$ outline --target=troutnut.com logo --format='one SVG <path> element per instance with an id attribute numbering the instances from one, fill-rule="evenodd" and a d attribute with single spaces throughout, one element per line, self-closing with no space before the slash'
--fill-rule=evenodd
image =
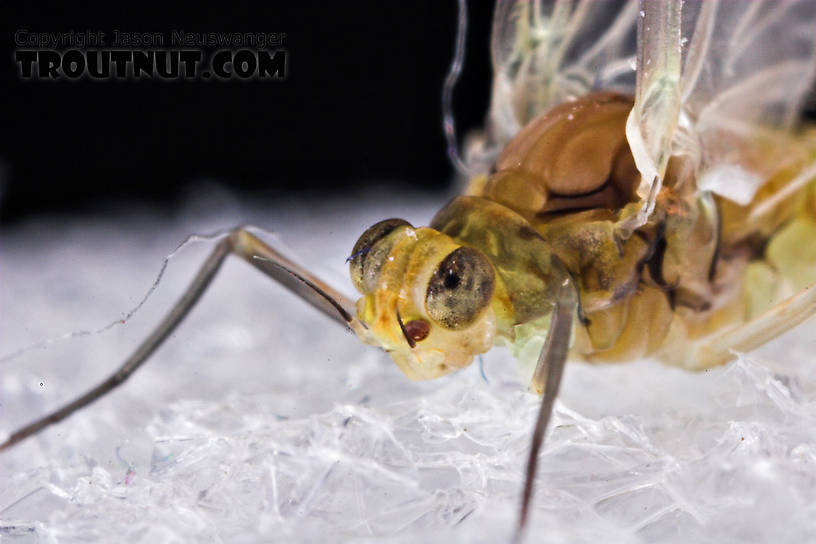
<path id="1" fill-rule="evenodd" d="M 288 51 L 286 47 L 287 33 L 188 32 L 180 29 L 168 32 L 126 32 L 115 30 L 110 33 L 99 31 L 38 32 L 20 28 L 14 35 L 15 46 L 14 57 L 20 78 L 30 80 L 74 80 L 85 79 L 98 80 L 151 79 L 174 80 L 241 80 L 262 79 L 281 80 L 286 78 L 288 67 Z"/>

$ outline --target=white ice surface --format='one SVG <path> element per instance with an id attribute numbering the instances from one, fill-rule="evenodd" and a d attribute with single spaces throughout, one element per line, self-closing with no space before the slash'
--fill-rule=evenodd
<path id="1" fill-rule="evenodd" d="M 0 456 L 0 541 L 5 542 L 242 542 L 279 541 L 504 542 L 513 532 L 536 401 L 516 379 L 515 364 L 507 352 L 498 349 L 484 357 L 485 382 L 477 366 L 435 382 L 413 383 L 404 378 L 386 354 L 367 346 L 244 264 L 232 259 L 190 317 L 139 373 L 112 395 Z M 569 365 L 541 461 L 529 542 L 813 542 L 816 536 L 816 327 L 812 321 L 730 366 L 693 374 L 646 361 L 612 366 Z M 4 353 L 70 331 L 96 329 L 125 314 L 148 290 L 165 256 L 190 232 L 206 233 L 247 221 L 273 231 L 320 275 L 351 294 L 343 261 L 362 229 L 381 218 L 399 215 L 417 224 L 427 222 L 444 198 L 403 195 L 389 199 L 384 191 L 363 201 L 321 202 L 316 199 L 283 202 L 265 208 L 240 205 L 224 194 L 197 200 L 178 216 L 133 211 L 87 219 L 43 218 L 0 233 L 0 349 Z M 116 367 L 176 298 L 212 243 L 191 244 L 173 259 L 155 295 L 132 319 L 101 334 L 61 341 L 0 364 L 0 433 L 8 432 L 76 396 Z"/>

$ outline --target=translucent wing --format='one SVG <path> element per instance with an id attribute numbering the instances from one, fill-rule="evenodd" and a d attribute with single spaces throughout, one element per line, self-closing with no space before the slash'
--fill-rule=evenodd
<path id="1" fill-rule="evenodd" d="M 627 2 L 586 0 L 500 0 L 496 7 L 491 48 L 494 72 L 491 106 L 484 135 L 470 143 L 466 158 L 473 171 L 487 171 L 508 141 L 531 119 L 564 101 L 603 88 L 635 94 L 635 105 L 627 125 L 627 136 L 642 178 L 638 193 L 645 202 L 640 214 L 628 221 L 632 229 L 643 223 L 653 207 L 671 155 L 691 157 L 699 185 L 742 204 L 749 202 L 762 183 L 792 159 L 787 135 L 795 124 L 816 70 L 816 0 L 723 0 L 647 0 Z"/>
<path id="2" fill-rule="evenodd" d="M 546 2 L 523 0 L 499 0 L 495 9 L 491 47 L 494 75 L 491 104 L 485 133 L 468 146 L 466 158 L 473 171 L 486 171 L 512 137 L 531 119 L 572 97 L 577 97 L 597 89 L 612 89 L 633 94 L 635 86 L 636 25 L 638 8 L 636 3 L 620 1 L 572 0 L 558 0 Z"/>
<path id="3" fill-rule="evenodd" d="M 643 212 L 650 212 L 671 155 L 684 155 L 693 159 L 699 186 L 746 205 L 766 180 L 793 158 L 787 135 L 798 120 L 801 107 L 816 74 L 816 1 L 755 0 L 750 2 L 706 0 L 667 0 L 662 2 L 642 1 L 638 15 L 637 81 L 634 108 L 627 124 L 627 136 L 642 178 L 639 193 L 646 201 Z"/>

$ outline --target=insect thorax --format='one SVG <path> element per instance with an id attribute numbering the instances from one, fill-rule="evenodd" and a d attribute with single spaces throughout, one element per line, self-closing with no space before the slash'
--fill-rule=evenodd
<path id="1" fill-rule="evenodd" d="M 679 319 L 684 335 L 690 330 L 686 323 L 709 320 L 718 301 L 734 298 L 723 294 L 729 270 L 717 270 L 718 214 L 712 195 L 698 192 L 681 163 L 674 164 L 651 219 L 630 236 L 621 235 L 620 223 L 641 208 L 635 191 L 639 178 L 625 136 L 625 122 L 632 100 L 617 94 L 601 93 L 562 105 L 532 121 L 507 147 L 491 176 L 473 180 L 467 195 L 454 200 L 436 216 L 431 226 L 467 245 L 474 246 L 490 258 L 506 288 L 514 313 L 505 332 L 514 340 L 521 325 L 540 321 L 543 326 L 555 300 L 553 290 L 559 276 L 568 272 L 580 292 L 582 320 L 575 333 L 573 353 L 594 360 L 624 360 L 657 352 Z"/>

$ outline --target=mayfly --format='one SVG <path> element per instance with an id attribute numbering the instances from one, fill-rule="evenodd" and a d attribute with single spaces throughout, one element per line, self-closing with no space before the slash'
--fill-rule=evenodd
<path id="1" fill-rule="evenodd" d="M 352 249 L 349 261 L 352 281 L 363 296 L 355 303 L 247 231 L 238 228 L 215 247 L 178 303 L 114 375 L 73 402 L 9 435 L 0 451 L 81 409 L 125 381 L 157 349 L 196 303 L 228 255 L 238 256 L 354 332 L 363 342 L 385 349 L 409 379 L 433 379 L 464 367 L 499 342 L 522 354 L 532 342 L 542 344 L 531 364 L 531 388 L 543 396 L 530 452 L 518 526 L 521 531 L 527 521 L 538 455 L 567 360 L 624 361 L 647 356 L 689 369 L 702 369 L 728 362 L 736 352 L 754 349 L 812 315 L 816 306 L 816 254 L 804 250 L 816 236 L 816 131 L 798 126 L 799 115 L 816 73 L 816 4 L 812 2 L 697 2 L 676 0 L 624 3 L 561 0 L 553 2 L 499 2 L 495 12 L 492 46 L 495 73 L 491 108 L 484 133 L 471 139 L 464 158 L 456 161 L 470 178 L 465 194 L 446 204 L 427 228 L 390 218 L 367 229 Z"/>

